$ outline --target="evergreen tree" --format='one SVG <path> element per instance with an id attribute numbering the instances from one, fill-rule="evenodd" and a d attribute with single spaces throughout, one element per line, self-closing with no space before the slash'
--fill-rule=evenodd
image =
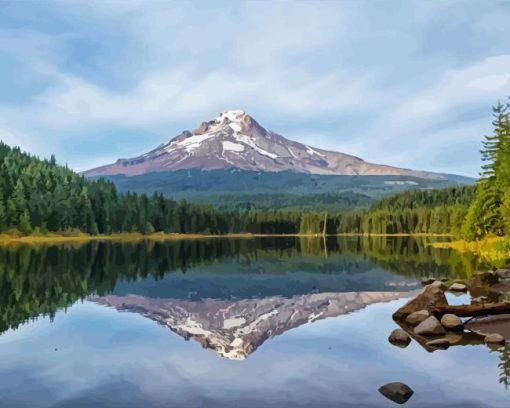
<path id="1" fill-rule="evenodd" d="M 27 235 L 31 233 L 32 231 L 32 227 L 30 221 L 30 217 L 28 211 L 24 211 L 22 215 L 20 216 L 19 229 L 21 233 Z"/>
<path id="2" fill-rule="evenodd" d="M 475 239 L 491 233 L 504 236 L 506 217 L 504 213 L 506 206 L 506 193 L 510 188 L 510 146 L 509 105 L 499 103 L 493 110 L 493 123 L 494 129 L 493 134 L 485 137 L 481 151 L 483 163 L 480 177 L 476 190 L 476 196 L 469 210 L 463 229 L 465 236 L 469 239 Z"/>

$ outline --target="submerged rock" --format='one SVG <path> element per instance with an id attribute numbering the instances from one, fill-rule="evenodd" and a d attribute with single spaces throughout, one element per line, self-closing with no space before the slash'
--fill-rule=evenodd
<path id="1" fill-rule="evenodd" d="M 379 388 L 379 392 L 384 396 L 394 402 L 400 404 L 404 404 L 410 399 L 414 392 L 410 387 L 405 384 L 398 382 L 389 383 Z"/>
<path id="2" fill-rule="evenodd" d="M 418 325 L 414 330 L 414 334 L 425 336 L 429 336 L 442 335 L 446 333 L 445 329 L 443 327 L 437 318 L 432 315 Z"/>
<path id="3" fill-rule="evenodd" d="M 425 344 L 429 347 L 441 349 L 445 349 L 449 348 L 450 344 L 450 341 L 446 338 L 439 338 L 441 339 L 437 339 L 429 341 Z"/>
<path id="4" fill-rule="evenodd" d="M 392 315 L 395 320 L 403 320 L 412 313 L 423 310 L 429 310 L 438 306 L 447 306 L 448 304 L 445 296 L 442 290 L 432 285 L 428 285 L 414 298 L 401 307 Z"/>
<path id="5" fill-rule="evenodd" d="M 425 310 L 421 310 L 414 312 L 407 316 L 405 320 L 406 323 L 410 325 L 417 325 L 424 321 L 425 320 L 430 316 L 430 312 L 428 310 L 424 309 Z"/>
<path id="6" fill-rule="evenodd" d="M 462 328 L 463 324 L 461 319 L 457 316 L 453 314 L 445 314 L 441 319 L 440 324 L 445 328 L 449 330 L 457 330 Z"/>
<path id="7" fill-rule="evenodd" d="M 462 332 L 449 332 L 451 333 L 447 333 L 445 337 L 448 341 L 450 345 L 453 345 L 461 343 L 463 341 L 464 337 Z"/>
<path id="8" fill-rule="evenodd" d="M 404 330 L 400 329 L 395 329 L 390 335 L 388 339 L 389 342 L 397 346 L 402 347 L 407 347 L 411 341 L 410 337 Z"/>
<path id="9" fill-rule="evenodd" d="M 486 335 L 484 341 L 486 344 L 492 345 L 496 345 L 494 344 L 500 345 L 505 343 L 505 339 L 504 338 L 501 334 L 495 333 L 491 334 Z"/>

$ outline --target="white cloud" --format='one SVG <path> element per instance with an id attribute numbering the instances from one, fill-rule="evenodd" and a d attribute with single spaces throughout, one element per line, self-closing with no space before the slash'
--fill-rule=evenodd
<path id="1" fill-rule="evenodd" d="M 274 130 L 288 137 L 357 155 L 372 161 L 410 167 L 422 166 L 423 161 L 412 137 L 428 140 L 427 154 L 438 153 L 443 138 L 452 143 L 472 143 L 482 125 L 467 129 L 464 123 L 447 123 L 473 110 L 486 108 L 489 116 L 491 104 L 510 93 L 510 49 L 504 38 L 510 30 L 499 25 L 497 38 L 491 34 L 490 23 L 495 15 L 505 22 L 510 16 L 495 5 L 483 8 L 445 3 L 401 4 L 388 15 L 369 2 L 345 3 L 286 2 L 216 3 L 175 3 L 102 1 L 97 3 L 64 1 L 52 11 L 65 28 L 53 27 L 46 31 L 33 24 L 20 28 L 5 28 L 0 31 L 0 50 L 30 68 L 34 75 L 46 79 L 45 86 L 21 104 L 0 103 L 0 116 L 5 140 L 39 153 L 54 149 L 63 160 L 72 150 L 68 142 L 93 130 L 134 127 L 150 132 L 155 127 L 168 129 L 165 139 L 174 136 L 175 122 L 191 127 L 226 108 L 241 108 L 255 113 L 263 125 L 273 122 L 284 125 Z M 119 57 L 104 61 L 98 47 L 104 44 L 119 52 Z M 286 132 L 285 121 L 304 123 L 300 132 Z M 109 78 L 127 77 L 122 87 L 111 86 Z M 94 39 L 92 50 L 79 48 L 91 35 Z M 438 38 L 437 28 L 450 30 L 451 38 Z M 97 156 L 105 157 L 106 145 L 97 147 Z M 123 132 L 112 132 L 112 138 L 123 139 Z M 344 126 L 336 117 L 351 117 Z M 113 159 L 127 152 L 110 151 Z M 70 164 L 82 166 L 83 159 Z"/>
<path id="2" fill-rule="evenodd" d="M 409 123 L 418 120 L 443 119 L 446 114 L 474 103 L 481 105 L 490 105 L 503 96 L 510 95 L 510 54 L 488 57 L 462 68 L 448 71 L 436 83 L 404 101 L 395 111 L 392 120 L 397 123 Z"/>

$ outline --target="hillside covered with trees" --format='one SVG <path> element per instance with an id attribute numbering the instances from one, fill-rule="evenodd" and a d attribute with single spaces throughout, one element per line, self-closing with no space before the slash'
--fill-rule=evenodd
<path id="1" fill-rule="evenodd" d="M 156 194 L 149 197 L 144 194 L 119 194 L 112 182 L 103 180 L 89 181 L 66 167 L 57 165 L 54 156 L 49 160 L 40 160 L 22 152 L 17 148 L 11 148 L 0 142 L 0 231 L 16 230 L 25 235 L 35 232 L 42 233 L 49 231 L 59 232 L 77 230 L 95 235 L 117 232 L 134 232 L 149 233 L 157 231 L 184 233 L 226 233 L 238 228 L 230 215 L 219 211 L 211 206 L 192 205 L 185 202 L 178 203 Z"/>
<path id="2" fill-rule="evenodd" d="M 58 165 L 54 157 L 49 160 L 42 160 L 0 143 L 0 232 L 8 231 L 25 235 L 33 233 L 80 231 L 94 235 L 127 232 L 138 232 L 145 234 L 156 232 L 220 234 L 244 232 L 259 234 L 322 234 L 326 222 L 326 232 L 331 234 L 342 233 L 446 233 L 459 230 L 473 196 L 474 189 L 468 186 L 447 188 L 443 190 L 416 190 L 402 193 L 386 198 L 367 209 L 348 209 L 345 200 L 340 200 L 339 207 L 326 211 L 313 212 L 309 208 L 297 210 L 260 209 L 242 206 L 229 210 L 216 208 L 211 205 L 194 204 L 184 201 L 176 202 L 156 193 L 149 196 L 143 193 L 119 193 L 113 182 L 102 179 L 89 180 L 63 166 Z M 358 198 L 358 206 L 365 207 L 369 202 Z"/>
<path id="3" fill-rule="evenodd" d="M 367 208 L 370 202 L 361 195 L 355 196 L 352 202 L 348 196 L 330 195 L 320 198 L 331 205 L 326 211 L 314 211 L 308 202 L 305 208 L 268 209 L 267 205 L 254 207 L 244 203 L 225 206 L 221 209 L 207 204 L 197 204 L 165 198 L 161 193 L 148 194 L 128 192 L 120 193 L 112 182 L 104 179 L 89 180 L 63 166 L 59 166 L 53 157 L 49 160 L 41 160 L 0 143 L 0 232 L 13 231 L 25 235 L 33 233 L 62 232 L 77 230 L 94 235 L 127 232 L 138 232 L 145 234 L 156 232 L 220 234 L 246 232 L 257 234 L 334 234 L 350 233 L 371 234 L 454 234 L 472 240 L 481 238 L 489 234 L 500 236 L 510 235 L 510 106 L 499 104 L 494 109 L 494 133 L 484 138 L 482 153 L 484 162 L 480 179 L 475 186 L 460 186 L 441 189 L 414 189 L 384 198 Z M 283 207 L 296 202 L 284 195 L 275 195 Z M 340 199 L 337 208 L 329 202 L 335 197 Z"/>

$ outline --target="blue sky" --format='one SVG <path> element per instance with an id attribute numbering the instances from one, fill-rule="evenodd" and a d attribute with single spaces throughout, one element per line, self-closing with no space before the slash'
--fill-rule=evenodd
<path id="1" fill-rule="evenodd" d="M 66 162 L 74 169 L 83 170 L 124 157 L 135 156 L 153 148 L 186 129 L 192 129 L 226 109 L 244 109 L 263 125 L 289 138 L 323 148 L 354 154 L 370 161 L 419 169 L 478 175 L 480 139 L 491 128 L 491 105 L 510 94 L 510 1 L 275 1 L 230 2 L 89 1 L 1 1 L 0 11 L 0 139 L 44 157 L 54 152 L 60 162 Z"/>

